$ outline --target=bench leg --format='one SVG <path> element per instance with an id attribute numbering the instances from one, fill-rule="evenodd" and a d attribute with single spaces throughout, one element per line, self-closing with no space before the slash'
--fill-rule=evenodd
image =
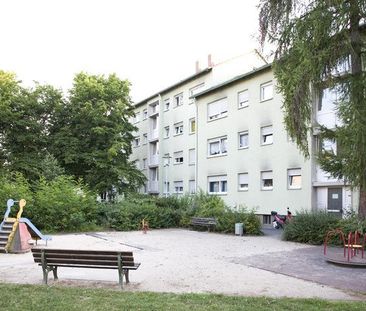
<path id="1" fill-rule="evenodd" d="M 43 273 L 43 284 L 46 284 L 47 286 L 48 282 L 48 270 L 46 266 L 46 268 L 42 267 Z"/>
<path id="2" fill-rule="evenodd" d="M 129 270 L 128 269 L 124 269 L 124 273 L 126 281 L 126 284 L 129 283 Z"/>
<path id="3" fill-rule="evenodd" d="M 117 270 L 119 271 L 119 284 L 121 287 L 122 290 L 123 288 L 123 280 L 124 270 L 122 269 Z"/>
<path id="4" fill-rule="evenodd" d="M 57 270 L 57 266 L 54 266 L 52 270 L 53 272 L 54 280 L 58 280 Z"/>

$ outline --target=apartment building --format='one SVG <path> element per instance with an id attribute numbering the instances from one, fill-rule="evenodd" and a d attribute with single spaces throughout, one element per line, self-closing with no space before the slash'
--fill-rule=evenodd
<path id="1" fill-rule="evenodd" d="M 319 168 L 313 156 L 306 160 L 288 136 L 283 124 L 283 117 L 281 109 L 282 101 L 281 95 L 276 92 L 276 83 L 270 65 L 262 65 L 245 71 L 239 75 L 221 82 L 215 79 L 215 67 L 205 69 L 149 97 L 135 106 L 136 117 L 134 122 L 138 129 L 135 136 L 132 158 L 144 173 L 148 181 L 141 192 L 163 196 L 193 193 L 199 189 L 220 196 L 231 207 L 245 206 L 256 209 L 256 213 L 262 215 L 263 224 L 271 222 L 270 211 L 276 210 L 284 214 L 288 206 L 292 211 L 316 209 L 324 209 L 338 214 L 357 205 L 357 197 L 343 181 L 332 179 Z M 329 90 L 324 90 L 314 101 L 314 128 L 320 124 L 332 127 L 337 123 L 334 102 L 334 94 Z M 315 135 L 309 138 L 313 155 L 318 148 L 336 148 L 334 142 L 319 141 L 315 131 Z"/>

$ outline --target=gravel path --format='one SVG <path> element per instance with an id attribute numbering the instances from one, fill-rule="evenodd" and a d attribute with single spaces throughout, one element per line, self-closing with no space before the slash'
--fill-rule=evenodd
<path id="1" fill-rule="evenodd" d="M 357 294 L 352 287 L 341 286 L 328 277 L 327 282 L 322 282 L 322 278 L 303 277 L 311 273 L 314 262 L 314 247 L 300 244 L 281 241 L 277 233 L 258 237 L 237 236 L 177 229 L 167 229 L 165 230 L 153 230 L 144 235 L 140 232 L 104 232 L 85 234 L 55 235 L 47 247 L 55 248 L 133 250 L 136 261 L 142 263 L 139 269 L 130 273 L 131 282 L 124 290 L 139 291 L 170 292 L 180 293 L 195 292 L 217 293 L 233 295 L 282 297 L 315 297 L 327 299 L 366 299 L 366 288 L 357 288 Z M 0 254 L 0 282 L 8 282 L 30 284 L 42 284 L 42 269 L 35 264 L 30 253 L 24 254 Z M 99 287 L 118 288 L 118 278 L 116 270 L 81 269 L 59 268 L 59 284 Z M 297 251 L 306 257 L 307 249 L 311 254 L 312 261 L 299 260 L 300 270 L 295 264 Z M 286 270 L 286 260 L 291 253 L 291 266 L 296 273 L 291 274 L 291 268 Z M 360 279 L 366 279 L 365 270 L 360 270 Z M 298 275 L 299 270 L 310 272 Z M 53 284 L 51 273 L 49 284 Z M 323 260 L 320 252 L 319 261 Z"/>

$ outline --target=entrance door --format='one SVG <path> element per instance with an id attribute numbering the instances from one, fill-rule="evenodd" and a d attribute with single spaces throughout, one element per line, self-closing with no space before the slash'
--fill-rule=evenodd
<path id="1" fill-rule="evenodd" d="M 342 213 L 342 188 L 328 188 L 328 203 L 327 208 L 328 212 L 333 213 L 341 217 Z"/>

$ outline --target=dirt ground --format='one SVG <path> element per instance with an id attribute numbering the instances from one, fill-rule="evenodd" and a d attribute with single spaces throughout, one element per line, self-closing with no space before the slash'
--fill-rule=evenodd
<path id="1" fill-rule="evenodd" d="M 290 297 L 313 297 L 344 300 L 353 299 L 366 299 L 366 283 L 366 268 L 357 272 L 361 286 L 356 288 L 341 286 L 330 277 L 322 277 L 321 272 L 325 276 L 336 273 L 337 269 L 333 267 L 327 272 L 327 263 L 324 263 L 320 249 L 319 253 L 314 247 L 301 244 L 281 241 L 277 231 L 259 237 L 245 236 L 238 236 L 178 229 L 151 230 L 145 235 L 141 231 L 129 232 L 102 232 L 77 234 L 55 235 L 46 247 L 53 248 L 129 250 L 134 252 L 135 262 L 141 262 L 140 269 L 130 272 L 130 282 L 123 290 L 184 293 L 190 292 L 253 296 Z M 33 261 L 31 253 L 23 254 L 0 254 L 0 282 L 6 282 L 28 284 L 42 284 L 42 270 Z M 117 270 L 81 269 L 59 268 L 59 281 L 53 282 L 51 272 L 49 284 L 58 284 L 93 287 L 119 288 Z M 315 275 L 312 268 L 318 257 L 323 266 L 322 270 Z M 308 251 L 313 260 L 305 261 Z M 297 251 L 303 259 L 296 262 Z"/>

